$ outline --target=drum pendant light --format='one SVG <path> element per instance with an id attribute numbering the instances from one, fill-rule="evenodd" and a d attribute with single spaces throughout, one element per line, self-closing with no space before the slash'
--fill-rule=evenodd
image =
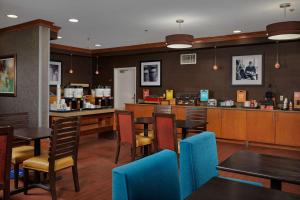
<path id="1" fill-rule="evenodd" d="M 281 65 L 280 67 L 279 58 L 279 51 L 278 50 L 279 46 L 279 42 L 277 40 L 276 45 L 276 61 L 275 66 L 274 64 L 275 69 L 280 69 Z"/>
<path id="2" fill-rule="evenodd" d="M 220 68 L 218 66 L 217 63 L 216 52 L 216 48 L 217 48 L 215 45 L 214 50 L 214 61 L 213 70 L 216 71 Z"/>
<path id="3" fill-rule="evenodd" d="M 98 55 L 97 57 L 96 69 L 95 74 L 98 75 L 99 75 L 99 70 L 98 59 Z"/>
<path id="4" fill-rule="evenodd" d="M 74 72 L 72 62 L 72 54 L 70 54 L 71 60 L 71 65 L 69 70 L 69 74 L 73 74 Z"/>
<path id="5" fill-rule="evenodd" d="M 300 21 L 288 21 L 284 22 L 280 22 L 271 24 L 266 27 L 268 35 L 268 39 L 273 40 L 289 40 L 300 39 Z M 282 3 L 284 4 L 280 4 L 280 8 L 284 9 L 284 16 L 286 19 L 286 9 L 290 7 L 292 5 L 289 3 Z"/>
<path id="6" fill-rule="evenodd" d="M 179 49 L 190 48 L 192 47 L 192 43 L 194 38 L 192 35 L 186 34 L 182 34 L 178 33 L 180 34 L 175 34 L 166 36 L 166 44 L 168 48 Z M 181 24 L 185 21 L 181 19 L 177 19 L 179 20 L 176 20 L 176 24 L 177 22 L 179 27 L 179 33 L 181 30 Z"/>

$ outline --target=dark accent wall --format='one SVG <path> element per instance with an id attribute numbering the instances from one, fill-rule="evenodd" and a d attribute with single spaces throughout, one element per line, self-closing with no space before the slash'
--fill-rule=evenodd
<path id="1" fill-rule="evenodd" d="M 92 68 L 93 60 L 91 57 L 87 56 L 75 55 L 73 54 L 72 58 L 74 74 L 69 74 L 68 72 L 70 68 L 71 64 L 71 56 L 68 54 L 61 53 L 51 52 L 50 59 L 52 61 L 58 61 L 62 63 L 62 82 L 61 86 L 63 87 L 70 83 L 87 83 L 92 84 L 93 76 Z M 56 89 L 52 89 L 55 87 L 51 87 L 51 91 L 53 91 Z"/>
<path id="2" fill-rule="evenodd" d="M 223 99 L 236 99 L 236 90 L 241 89 L 247 90 L 248 94 L 248 99 L 253 99 L 262 100 L 269 84 L 273 84 L 273 91 L 278 95 L 284 95 L 291 99 L 294 91 L 300 91 L 300 41 L 279 43 L 280 61 L 282 68 L 277 71 L 274 67 L 276 59 L 276 44 L 265 44 L 231 47 L 217 48 L 217 63 L 221 69 L 213 72 L 212 67 L 214 63 L 214 49 L 201 49 L 189 51 L 182 51 L 158 53 L 152 53 L 136 55 L 116 56 L 101 57 L 100 62 L 100 71 L 101 75 L 93 78 L 94 84 L 109 85 L 113 86 L 113 68 L 130 67 L 137 66 L 137 97 L 141 99 L 143 87 L 140 87 L 140 61 L 155 60 L 162 60 L 162 87 L 145 87 L 150 89 L 150 94 L 155 94 L 162 95 L 165 89 L 174 89 L 176 93 L 190 92 L 197 93 L 201 89 L 209 89 L 212 93 L 212 98 Z M 239 55 L 250 55 L 252 54 L 263 54 L 264 77 L 262 86 L 231 86 L 231 70 L 232 56 Z M 197 64 L 193 65 L 180 65 L 180 54 L 192 52 L 197 53 Z"/>

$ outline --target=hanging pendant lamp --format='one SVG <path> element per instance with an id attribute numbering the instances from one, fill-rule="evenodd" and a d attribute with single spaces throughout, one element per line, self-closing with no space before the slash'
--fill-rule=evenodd
<path id="1" fill-rule="evenodd" d="M 72 54 L 70 54 L 71 60 L 71 65 L 69 70 L 69 74 L 73 74 L 74 72 L 72 62 L 73 64 L 72 59 Z"/>
<path id="2" fill-rule="evenodd" d="M 218 64 L 217 66 L 216 52 L 216 48 L 217 48 L 215 45 L 214 50 L 214 61 L 213 70 L 216 71 L 219 69 Z"/>
<path id="3" fill-rule="evenodd" d="M 96 69 L 95 74 L 98 75 L 99 75 L 99 70 L 98 59 L 98 55 L 97 57 Z"/>
<path id="4" fill-rule="evenodd" d="M 266 27 L 268 36 L 268 39 L 273 40 L 289 40 L 300 39 L 300 21 L 288 21 L 284 22 L 280 22 L 271 24 Z M 289 3 L 282 3 L 284 4 L 280 4 L 280 8 L 284 9 L 284 16 L 286 19 L 286 9 L 290 7 L 292 5 Z"/>
<path id="5" fill-rule="evenodd" d="M 274 64 L 275 69 L 280 69 L 281 65 L 280 67 L 279 58 L 279 49 L 278 51 L 279 46 L 279 42 L 277 40 L 276 45 L 276 61 L 275 66 Z"/>
<path id="6" fill-rule="evenodd" d="M 186 34 L 172 34 L 174 35 L 170 35 L 166 36 L 166 44 L 168 48 L 178 49 L 191 48 L 192 46 L 193 41 L 194 37 L 192 35 Z M 181 24 L 185 21 L 181 19 L 176 20 L 176 22 L 177 24 L 178 22 L 179 30 L 180 32 L 181 30 Z"/>

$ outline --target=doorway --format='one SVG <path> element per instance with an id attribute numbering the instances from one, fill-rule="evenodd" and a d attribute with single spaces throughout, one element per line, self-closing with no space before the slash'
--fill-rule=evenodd
<path id="1" fill-rule="evenodd" d="M 129 67 L 127 68 L 115 68 L 114 71 L 114 108 L 117 109 L 121 109 L 121 110 L 125 109 L 125 103 L 136 103 L 136 67 Z"/>

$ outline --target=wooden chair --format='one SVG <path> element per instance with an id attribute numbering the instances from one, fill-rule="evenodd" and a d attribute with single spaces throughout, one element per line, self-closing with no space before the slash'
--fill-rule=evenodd
<path id="1" fill-rule="evenodd" d="M 131 161 L 135 160 L 136 152 L 136 148 L 138 147 L 142 147 L 147 145 L 149 146 L 149 148 L 152 143 L 152 139 L 149 137 L 142 136 L 140 135 L 136 135 L 136 133 L 134 123 L 134 117 L 133 112 L 129 111 L 116 111 L 115 114 L 116 114 L 117 132 L 117 141 L 116 146 L 115 163 L 117 164 L 119 156 L 121 144 L 127 144 L 131 145 Z"/>
<path id="2" fill-rule="evenodd" d="M 167 149 L 175 151 L 177 153 L 181 152 L 180 151 L 178 143 L 177 135 L 176 131 L 175 116 L 174 114 L 155 113 L 153 114 L 154 122 L 154 138 L 155 144 L 154 142 L 155 150 L 158 151 L 163 149 Z"/>
<path id="3" fill-rule="evenodd" d="M 154 108 L 154 113 L 160 113 L 171 114 L 172 112 L 172 106 L 170 105 L 156 105 Z"/>
<path id="4" fill-rule="evenodd" d="M 55 120 L 53 121 L 52 126 L 53 131 L 50 140 L 49 152 L 48 155 L 42 155 L 38 156 L 28 159 L 23 162 L 24 174 L 24 187 L 25 191 L 24 194 L 27 194 L 29 177 L 29 170 L 32 170 L 41 172 L 48 173 L 49 177 L 50 187 L 47 189 L 51 192 L 52 200 L 57 200 L 56 189 L 56 172 L 64 169 L 72 167 L 73 179 L 76 193 L 80 191 L 78 176 L 77 163 L 78 152 L 80 124 L 79 118 L 75 117 L 71 117 Z"/>
<path id="5" fill-rule="evenodd" d="M 19 173 L 19 167 L 23 162 L 25 160 L 34 156 L 34 147 L 30 145 L 30 141 L 29 141 L 16 138 L 13 139 L 13 143 L 12 156 L 11 163 L 14 167 L 14 186 L 17 190 L 18 187 Z M 28 113 L 24 112 L 22 113 L 16 113 L 0 114 L 0 125 L 9 125 L 16 129 L 17 128 L 23 128 L 28 127 L 29 120 L 29 116 Z"/>
<path id="6" fill-rule="evenodd" d="M 207 113 L 207 108 L 195 107 L 190 107 L 186 108 L 186 120 L 195 121 L 205 122 L 202 124 L 204 125 L 193 129 L 189 129 L 188 132 L 193 134 L 200 133 L 206 131 Z"/>
<path id="7" fill-rule="evenodd" d="M 10 191 L 10 175 L 9 177 L 10 171 L 10 167 L 12 150 L 13 130 L 14 129 L 10 126 L 1 126 L 0 129 L 0 189 L 3 190 L 3 200 L 7 200 L 9 199 Z"/>

